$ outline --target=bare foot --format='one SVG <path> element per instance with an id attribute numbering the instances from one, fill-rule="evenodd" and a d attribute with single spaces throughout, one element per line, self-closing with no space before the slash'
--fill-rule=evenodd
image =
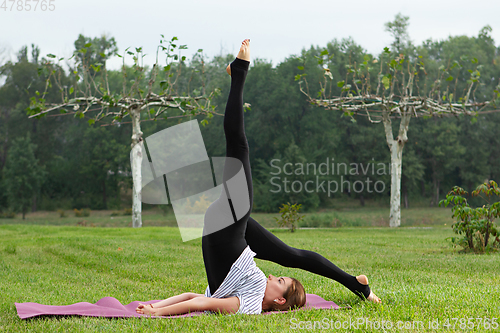
<path id="1" fill-rule="evenodd" d="M 370 294 L 367 299 L 372 302 L 376 303 L 380 303 L 382 302 L 379 297 L 378 297 L 371 291 L 370 290 Z M 360 283 L 364 285 L 368 285 L 368 278 L 364 275 L 359 275 L 361 276 L 357 276 L 356 278 L 358 281 Z"/>
<path id="2" fill-rule="evenodd" d="M 152 304 L 144 304 L 140 303 L 138 307 L 136 308 L 136 312 L 142 314 L 146 314 L 155 315 L 155 312 L 151 305 Z"/>
<path id="3" fill-rule="evenodd" d="M 250 44 L 250 39 L 246 39 L 242 42 L 242 46 L 241 46 L 238 54 L 236 57 L 243 60 L 250 61 L 250 47 L 249 42 Z M 229 64 L 226 69 L 227 73 L 230 75 L 231 75 L 231 71 L 230 66 Z"/>

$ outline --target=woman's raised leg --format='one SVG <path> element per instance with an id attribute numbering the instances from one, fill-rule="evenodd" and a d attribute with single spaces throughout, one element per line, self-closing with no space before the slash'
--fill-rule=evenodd
<path id="1" fill-rule="evenodd" d="M 224 131 L 226 139 L 226 157 L 237 159 L 241 162 L 244 170 L 249 194 L 250 208 L 243 217 L 236 219 L 235 215 L 230 217 L 235 223 L 218 231 L 202 236 L 202 249 L 209 286 L 212 294 L 217 290 L 230 270 L 231 266 L 235 262 L 247 245 L 245 238 L 246 225 L 253 202 L 253 190 L 249 156 L 249 148 L 244 129 L 243 90 L 249 66 L 249 40 L 244 40 L 235 60 L 230 64 L 231 86 L 224 117 Z M 234 177 L 241 167 L 236 170 L 233 163 L 226 162 L 223 172 L 223 178 L 224 182 Z M 231 208 L 234 212 L 231 200 L 224 194 L 208 208 L 219 213 L 227 210 L 216 208 L 224 200 L 228 201 Z M 211 214 L 208 210 L 205 216 L 205 226 L 211 222 L 210 217 L 217 220 L 217 214 Z"/>

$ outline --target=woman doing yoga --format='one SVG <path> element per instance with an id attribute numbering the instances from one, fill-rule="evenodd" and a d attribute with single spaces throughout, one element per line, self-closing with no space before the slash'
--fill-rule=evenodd
<path id="1" fill-rule="evenodd" d="M 334 280 L 339 282 L 360 297 L 377 303 L 381 300 L 371 292 L 365 274 L 355 277 L 346 273 L 322 256 L 312 251 L 296 249 L 288 246 L 250 217 L 251 208 L 240 218 L 236 220 L 235 208 L 241 208 L 237 196 L 228 197 L 224 190 L 221 195 L 205 212 L 205 229 L 219 218 L 224 204 L 230 206 L 233 214 L 229 217 L 234 223 L 215 232 L 204 232 L 202 239 L 202 250 L 208 282 L 205 294 L 184 293 L 153 304 L 140 304 L 135 312 L 160 316 L 180 314 L 197 311 L 218 311 L 225 314 L 241 313 L 256 314 L 270 310 L 286 310 L 305 305 L 306 297 L 304 287 L 297 279 L 286 277 L 276 277 L 269 275 L 267 279 L 262 271 L 255 265 L 254 258 L 271 261 L 286 267 L 299 268 Z M 250 39 L 245 39 L 236 58 L 226 69 L 231 78 L 231 86 L 224 117 L 224 129 L 226 140 L 226 157 L 237 160 L 244 173 L 248 190 L 249 207 L 253 207 L 253 191 L 248 144 L 244 130 L 243 89 L 250 62 Z M 222 173 L 224 183 L 236 176 L 237 170 L 230 168 L 227 159 Z"/>

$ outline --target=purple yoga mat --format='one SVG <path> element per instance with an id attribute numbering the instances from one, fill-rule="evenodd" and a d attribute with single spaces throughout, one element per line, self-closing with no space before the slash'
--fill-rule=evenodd
<path id="1" fill-rule="evenodd" d="M 58 306 L 41 304 L 29 302 L 25 303 L 15 303 L 17 310 L 18 316 L 22 319 L 43 315 L 74 315 L 100 317 L 144 317 L 149 315 L 135 313 L 135 310 L 140 303 L 147 304 L 158 302 L 160 300 L 153 300 L 145 302 L 135 301 L 123 306 L 118 300 L 112 297 L 104 297 L 94 304 L 86 302 L 81 302 L 69 305 Z M 292 311 L 300 311 L 304 309 L 341 309 L 338 305 L 331 301 L 327 301 L 315 294 L 306 294 L 306 303 L 304 307 Z M 158 316 L 155 318 L 170 318 L 189 317 L 201 315 L 204 312 L 193 312 L 188 314 L 171 316 Z M 271 312 L 265 312 L 262 314 L 285 313 L 289 311 L 273 311 Z"/>

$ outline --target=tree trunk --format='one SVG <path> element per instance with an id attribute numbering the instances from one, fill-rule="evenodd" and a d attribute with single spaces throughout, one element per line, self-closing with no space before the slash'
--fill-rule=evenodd
<path id="1" fill-rule="evenodd" d="M 402 156 L 404 145 L 408 141 L 407 134 L 410 118 L 411 120 L 411 109 L 404 108 L 400 110 L 401 112 L 401 119 L 398 138 L 393 139 L 392 124 L 390 117 L 389 111 L 386 107 L 382 114 L 387 143 L 391 153 L 391 188 L 390 211 L 390 226 L 395 227 L 399 226 L 401 222 L 401 186 L 402 164 Z"/>
<path id="2" fill-rule="evenodd" d="M 360 200 L 360 204 L 361 206 L 365 206 L 365 202 L 364 197 L 361 193 L 359 199 Z"/>
<path id="3" fill-rule="evenodd" d="M 133 200 L 132 207 L 132 227 L 142 227 L 142 199 L 141 195 L 142 185 L 142 151 L 141 147 L 142 137 L 142 133 L 140 129 L 140 108 L 130 109 L 130 116 L 132 120 L 131 166 L 133 179 L 132 200 Z"/>

